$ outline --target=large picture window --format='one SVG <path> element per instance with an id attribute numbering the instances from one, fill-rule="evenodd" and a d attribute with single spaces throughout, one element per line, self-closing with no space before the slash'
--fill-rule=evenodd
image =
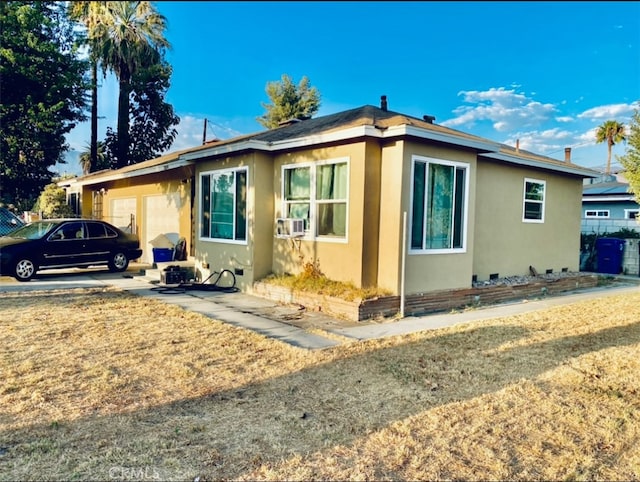
<path id="1" fill-rule="evenodd" d="M 466 229 L 469 164 L 434 159 L 415 156 L 413 160 L 412 192 L 411 235 L 411 250 L 434 252 L 447 252 L 464 251 L 466 246 Z"/>
<path id="2" fill-rule="evenodd" d="M 536 222 L 540 223 L 544 222 L 545 193 L 546 183 L 545 181 L 525 178 L 524 183 L 523 216 L 523 222 Z"/>
<path id="3" fill-rule="evenodd" d="M 246 241 L 247 221 L 247 202 L 246 198 L 247 188 L 247 169 L 226 170 L 201 174 L 201 184 L 202 188 L 201 195 L 201 237 L 205 238 L 236 241 Z"/>
<path id="4" fill-rule="evenodd" d="M 315 237 L 331 237 L 342 238 L 346 237 L 347 217 L 348 182 L 348 164 L 346 160 L 329 161 L 313 164 L 287 165 L 283 167 L 283 211 L 285 217 L 304 219 L 306 233 Z"/>

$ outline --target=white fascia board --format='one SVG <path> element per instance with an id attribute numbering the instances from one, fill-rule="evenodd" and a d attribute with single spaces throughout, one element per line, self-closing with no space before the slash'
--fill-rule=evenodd
<path id="1" fill-rule="evenodd" d="M 196 152 L 182 155 L 180 159 L 192 160 L 231 154 L 236 152 L 248 150 L 256 150 L 270 152 L 309 146 L 364 136 L 381 137 L 380 130 L 372 126 L 359 126 L 351 128 L 323 134 L 306 136 L 292 139 L 288 139 L 280 141 L 268 142 L 252 139 L 226 145 L 216 146 Z"/>
<path id="2" fill-rule="evenodd" d="M 91 179 L 84 180 L 80 179 L 76 179 L 74 184 L 80 186 L 85 186 L 123 179 L 158 173 L 187 166 L 192 164 L 192 162 L 179 159 L 179 160 L 161 164 L 155 166 L 123 172 L 116 172 Z"/>
<path id="3" fill-rule="evenodd" d="M 301 147 L 305 147 L 313 145 L 333 142 L 366 136 L 369 137 L 384 137 L 380 129 L 370 125 L 363 125 L 332 132 L 316 135 L 312 135 L 299 138 L 277 141 L 270 144 L 270 150 L 274 151 Z"/>
<path id="4" fill-rule="evenodd" d="M 500 145 L 489 140 L 485 141 L 455 136 L 444 133 L 428 130 L 413 126 L 404 125 L 390 127 L 384 131 L 384 137 L 394 137 L 403 135 L 416 137 L 470 148 L 482 151 L 495 152 L 499 151 Z"/>
<path id="5" fill-rule="evenodd" d="M 316 145 L 363 137 L 368 137 L 384 139 L 405 136 L 411 136 L 486 151 L 495 152 L 499 150 L 499 144 L 490 141 L 484 142 L 427 130 L 411 126 L 404 125 L 382 128 L 370 125 L 362 125 L 331 132 L 278 141 L 268 142 L 253 139 L 220 146 L 215 146 L 195 152 L 181 155 L 180 159 L 193 160 L 224 155 L 246 150 L 257 150 L 271 152 Z"/>
<path id="6" fill-rule="evenodd" d="M 583 196 L 582 202 L 608 202 L 629 201 L 634 201 L 634 196 L 630 195 L 614 195 L 610 196 Z"/>
<path id="7" fill-rule="evenodd" d="M 265 142 L 252 139 L 249 140 L 217 146 L 213 146 L 207 149 L 199 150 L 195 152 L 182 154 L 180 160 L 191 161 L 208 157 L 213 157 L 222 155 L 226 155 L 245 150 L 269 150 L 269 144 Z"/>
<path id="8" fill-rule="evenodd" d="M 490 153 L 486 154 L 482 154 L 482 157 L 508 162 L 514 164 L 554 171 L 577 175 L 588 178 L 597 177 L 599 174 L 589 169 L 567 165 L 568 166 L 553 164 L 542 161 L 531 159 L 516 157 L 501 153 Z"/>

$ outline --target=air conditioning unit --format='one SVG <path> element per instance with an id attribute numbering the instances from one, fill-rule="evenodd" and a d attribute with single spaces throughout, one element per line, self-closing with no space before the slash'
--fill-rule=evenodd
<path id="1" fill-rule="evenodd" d="M 304 219 L 290 218 L 276 218 L 276 237 L 283 238 L 287 238 L 300 237 L 304 236 Z"/>

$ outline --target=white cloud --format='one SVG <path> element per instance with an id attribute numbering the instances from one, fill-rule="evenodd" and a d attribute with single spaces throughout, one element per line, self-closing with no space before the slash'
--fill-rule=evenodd
<path id="1" fill-rule="evenodd" d="M 450 127 L 472 125 L 479 121 L 490 121 L 495 129 L 500 132 L 505 132 L 526 127 L 535 127 L 552 118 L 557 109 L 553 104 L 544 104 L 533 100 L 525 94 L 499 87 L 501 88 L 491 88 L 485 91 L 461 91 L 458 95 L 463 95 L 463 101 L 472 105 L 458 107 L 453 111 L 457 116 L 440 124 Z"/>
<path id="2" fill-rule="evenodd" d="M 204 122 L 205 116 L 200 116 L 191 114 L 179 115 L 180 119 L 180 123 L 175 127 L 178 133 L 169 151 L 175 151 L 189 148 L 201 145 L 204 131 Z M 207 121 L 206 140 L 209 141 L 215 139 L 227 139 L 241 135 L 240 132 L 230 127 L 228 121 L 219 119 L 214 117 L 213 120 L 207 116 Z"/>
<path id="3" fill-rule="evenodd" d="M 629 104 L 624 103 L 618 104 L 613 104 L 595 107 L 587 110 L 578 115 L 578 118 L 585 119 L 592 121 L 597 121 L 622 118 L 630 118 L 634 110 L 640 108 L 640 101 L 636 101 Z"/>
<path id="4" fill-rule="evenodd" d="M 521 149 L 547 155 L 563 151 L 565 147 L 570 147 L 576 137 L 572 132 L 556 128 L 539 131 L 534 131 L 518 132 L 510 135 L 504 143 L 508 145 L 515 146 L 518 141 Z"/>
<path id="5" fill-rule="evenodd" d="M 574 120 L 572 117 L 568 116 L 558 116 L 554 119 L 558 122 L 563 122 L 567 123 L 569 122 L 573 122 Z"/>

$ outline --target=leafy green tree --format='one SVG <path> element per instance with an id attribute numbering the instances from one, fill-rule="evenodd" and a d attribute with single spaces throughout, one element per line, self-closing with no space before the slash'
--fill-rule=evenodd
<path id="1" fill-rule="evenodd" d="M 30 208 L 44 186 L 51 181 L 53 175 L 49 168 L 59 162 L 64 163 L 64 153 L 68 148 L 64 136 L 80 121 L 84 120 L 85 94 L 88 85 L 84 76 L 87 69 L 86 62 L 79 60 L 74 49 L 75 37 L 62 2 L 30 2 L 13 1 L 0 3 L 0 199 L 16 206 L 20 212 Z"/>
<path id="2" fill-rule="evenodd" d="M 53 218 L 72 217 L 74 214 L 72 208 L 66 203 L 66 193 L 64 189 L 60 187 L 55 183 L 51 183 L 46 185 L 33 208 L 33 211 L 41 213 L 42 217 L 50 219 Z"/>
<path id="3" fill-rule="evenodd" d="M 640 204 L 640 110 L 636 110 L 629 125 L 629 133 L 627 141 L 627 147 L 625 155 L 621 156 L 619 159 L 625 171 L 625 176 L 629 182 L 630 186 L 630 190 L 634 193 L 636 201 Z"/>
<path id="4" fill-rule="evenodd" d="M 119 81 L 117 136 L 117 147 L 115 151 L 116 168 L 130 164 L 128 156 L 130 141 L 129 127 L 130 97 L 132 90 L 132 80 L 137 72 L 159 62 L 165 49 L 171 46 L 165 38 L 166 20 L 152 5 L 150 1 L 124 1 L 122 2 L 105 2 L 104 19 L 94 27 L 91 40 L 95 49 L 99 49 L 97 55 L 104 67 L 114 72 Z"/>
<path id="5" fill-rule="evenodd" d="M 155 64 L 139 70 L 133 77 L 131 83 L 131 99 L 129 116 L 132 123 L 129 130 L 130 139 L 127 157 L 129 164 L 135 164 L 156 157 L 169 148 L 175 139 L 177 132 L 174 126 L 178 124 L 180 120 L 172 106 L 164 101 L 165 96 L 170 86 L 170 79 L 172 72 L 170 65 L 162 60 Z M 108 127 L 105 145 L 105 153 L 107 161 L 113 166 L 117 166 L 115 160 L 117 156 L 118 134 Z"/>
<path id="6" fill-rule="evenodd" d="M 608 150 L 607 164 L 605 173 L 610 175 L 611 169 L 611 164 L 612 146 L 625 140 L 625 128 L 623 123 L 620 123 L 614 120 L 608 120 L 598 127 L 596 131 L 596 143 L 606 142 Z"/>
<path id="7" fill-rule="evenodd" d="M 310 86 L 308 78 L 305 75 L 297 86 L 288 75 L 283 74 L 281 80 L 267 83 L 266 91 L 271 103 L 261 103 L 262 107 L 266 109 L 266 113 L 256 120 L 263 126 L 269 129 L 277 127 L 281 122 L 293 119 L 306 119 L 311 117 L 319 110 L 320 104 L 320 95 L 317 88 Z"/>

